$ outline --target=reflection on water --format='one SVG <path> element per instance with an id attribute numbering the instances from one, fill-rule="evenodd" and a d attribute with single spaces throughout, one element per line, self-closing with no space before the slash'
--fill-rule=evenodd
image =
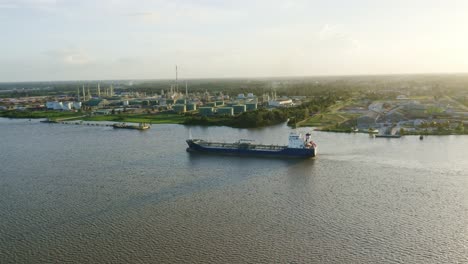
<path id="1" fill-rule="evenodd" d="M 241 138 L 255 139 L 259 143 L 285 145 L 290 129 L 284 125 L 252 130 L 221 127 L 188 127 L 177 125 L 154 125 L 151 130 L 142 132 L 101 127 L 42 124 L 36 121 L 0 119 L 0 212 L 0 254 L 2 263 L 101 262 L 126 263 L 130 262 L 269 263 L 273 262 L 288 263 L 335 262 L 348 263 L 460 263 L 467 262 L 468 166 L 466 160 L 468 136 L 426 137 L 423 142 L 416 137 L 404 137 L 400 139 L 376 139 L 364 134 L 350 134 L 313 132 L 314 141 L 320 146 L 318 158 L 308 160 L 237 157 L 187 153 L 185 140 L 191 131 L 194 138 L 231 142 Z"/>

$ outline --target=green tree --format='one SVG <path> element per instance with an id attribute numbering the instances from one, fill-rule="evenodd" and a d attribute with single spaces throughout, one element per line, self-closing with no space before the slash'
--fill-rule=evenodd
<path id="1" fill-rule="evenodd" d="M 459 133 L 464 133 L 464 126 L 463 122 L 459 122 L 461 123 L 457 126 L 456 131 L 461 132 Z"/>

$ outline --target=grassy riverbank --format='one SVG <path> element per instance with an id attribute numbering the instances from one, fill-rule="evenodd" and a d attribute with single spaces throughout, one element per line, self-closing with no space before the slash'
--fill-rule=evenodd
<path id="1" fill-rule="evenodd" d="M 67 118 L 78 117 L 83 115 L 82 113 L 74 112 L 51 111 L 15 111 L 11 110 L 9 111 L 0 111 L 0 117 L 11 118 L 28 118 L 26 119 L 41 118 L 58 119 Z"/>
<path id="2" fill-rule="evenodd" d="M 143 123 L 158 124 L 181 124 L 185 122 L 186 117 L 182 115 L 177 114 L 163 113 L 158 113 L 156 114 L 126 114 L 106 115 L 102 115 L 83 118 L 81 120 L 88 121 L 102 121 L 123 122 Z"/>

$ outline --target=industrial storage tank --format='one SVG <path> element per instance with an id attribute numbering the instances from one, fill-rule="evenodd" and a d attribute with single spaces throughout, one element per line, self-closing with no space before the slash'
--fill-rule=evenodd
<path id="1" fill-rule="evenodd" d="M 192 111 L 197 110 L 197 105 L 194 103 L 190 103 L 186 105 L 186 110 L 188 111 Z"/>
<path id="2" fill-rule="evenodd" d="M 219 107 L 221 108 L 217 108 L 217 114 L 220 115 L 227 115 L 232 116 L 234 115 L 234 111 L 233 107 Z"/>
<path id="3" fill-rule="evenodd" d="M 208 116 L 213 115 L 214 112 L 214 108 L 212 107 L 200 107 L 199 110 L 199 114 L 203 116 Z"/>
<path id="4" fill-rule="evenodd" d="M 246 112 L 246 105 L 234 105 L 233 107 L 235 115 L 236 114 L 237 114 L 241 113 Z"/>
<path id="5" fill-rule="evenodd" d="M 46 103 L 46 108 L 49 109 L 54 109 L 56 103 L 59 103 L 55 101 L 49 101 L 47 102 Z"/>
<path id="6" fill-rule="evenodd" d="M 73 102 L 73 107 L 76 111 L 77 110 L 81 109 L 82 105 L 82 102 Z"/>
<path id="7" fill-rule="evenodd" d="M 174 111 L 174 112 L 178 113 L 182 113 L 186 112 L 186 105 L 182 104 L 177 104 L 172 107 Z"/>
<path id="8" fill-rule="evenodd" d="M 62 105 L 62 110 L 68 111 L 72 110 L 72 103 L 70 102 L 63 102 Z"/>
<path id="9" fill-rule="evenodd" d="M 246 103 L 246 110 L 248 111 L 252 111 L 257 110 L 257 103 Z"/>
<path id="10" fill-rule="evenodd" d="M 61 102 L 55 102 L 54 106 L 53 107 L 54 110 L 62 110 L 63 108 L 63 103 Z"/>

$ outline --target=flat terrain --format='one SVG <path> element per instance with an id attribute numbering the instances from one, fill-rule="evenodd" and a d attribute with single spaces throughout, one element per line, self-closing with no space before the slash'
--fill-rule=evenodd
<path id="1" fill-rule="evenodd" d="M 160 114 L 130 114 L 108 115 L 96 116 L 83 118 L 82 120 L 89 121 L 104 121 L 125 122 L 143 123 L 158 124 L 181 124 L 185 121 L 186 117 L 182 115 L 176 114 L 164 114 L 158 113 Z"/>

